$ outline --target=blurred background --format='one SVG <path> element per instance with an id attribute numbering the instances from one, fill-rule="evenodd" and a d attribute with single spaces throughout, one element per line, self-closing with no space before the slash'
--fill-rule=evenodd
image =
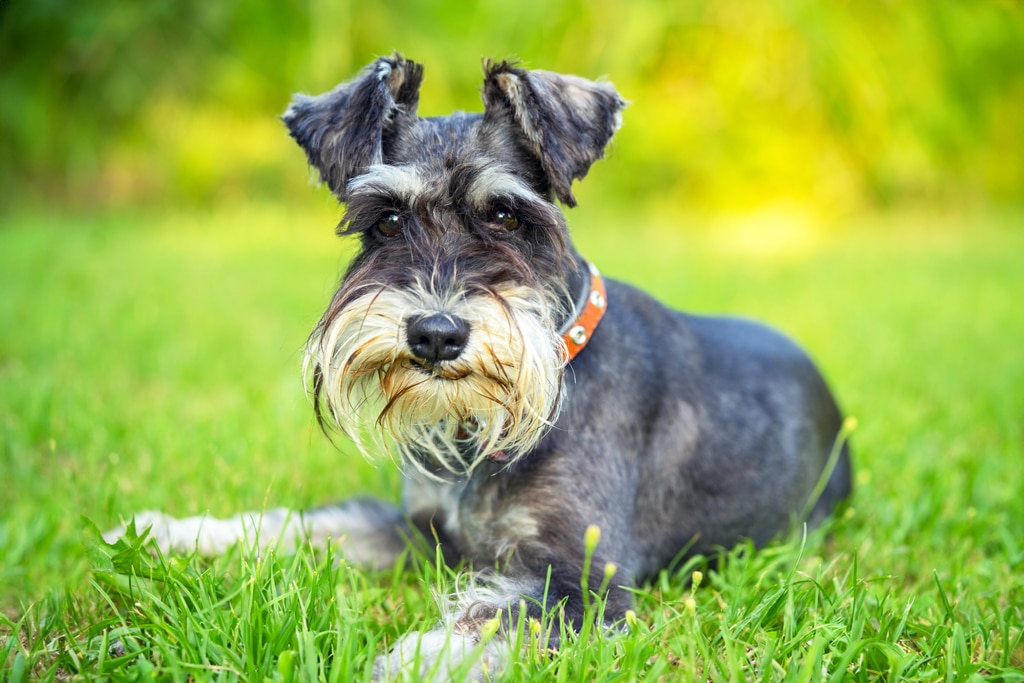
<path id="1" fill-rule="evenodd" d="M 0 1 L 0 200 L 4 209 L 91 211 L 117 207 L 205 206 L 248 201 L 309 201 L 309 173 L 278 119 L 294 91 L 318 93 L 352 76 L 374 57 L 397 50 L 426 66 L 421 114 L 480 109 L 481 58 L 519 58 L 525 66 L 609 78 L 632 104 L 612 151 L 616 169 L 581 185 L 581 201 L 596 198 L 661 214 L 668 210 L 748 210 L 782 206 L 828 215 L 907 204 L 1015 204 L 1024 198 L 1024 8 L 1018 0 L 822 2 L 815 0 L 636 0 L 398 1 L 394 2 L 149 0 L 145 2 Z"/>

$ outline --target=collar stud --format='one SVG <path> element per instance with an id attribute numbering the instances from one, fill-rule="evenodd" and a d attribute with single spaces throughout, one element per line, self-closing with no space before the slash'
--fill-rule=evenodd
<path id="1" fill-rule="evenodd" d="M 599 272 L 592 264 L 588 264 L 590 273 L 589 285 L 587 293 L 581 300 L 581 305 L 574 320 L 565 329 L 563 336 L 567 351 L 567 361 L 571 361 L 584 348 L 591 338 L 595 329 L 605 313 L 607 304 L 605 283 Z"/>

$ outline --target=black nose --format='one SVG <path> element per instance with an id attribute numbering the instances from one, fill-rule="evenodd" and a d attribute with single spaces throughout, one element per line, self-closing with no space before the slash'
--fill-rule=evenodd
<path id="1" fill-rule="evenodd" d="M 459 357 L 464 349 L 469 336 L 470 326 L 468 322 L 456 316 L 445 314 L 435 314 L 410 318 L 407 322 L 407 341 L 410 349 L 416 357 L 428 363 L 434 363 L 453 360 Z"/>

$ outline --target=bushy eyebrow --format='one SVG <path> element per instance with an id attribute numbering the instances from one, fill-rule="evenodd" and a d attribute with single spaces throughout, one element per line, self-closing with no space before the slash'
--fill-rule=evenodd
<path id="1" fill-rule="evenodd" d="M 378 164 L 369 166 L 365 172 L 351 179 L 346 187 L 346 193 L 350 200 L 361 195 L 386 195 L 407 204 L 412 204 L 415 198 L 423 194 L 426 188 L 426 184 L 418 170 L 412 165 L 396 165 Z"/>
<path id="2" fill-rule="evenodd" d="M 478 210 L 486 210 L 496 198 L 507 198 L 531 203 L 543 200 L 518 177 L 498 166 L 484 168 L 475 173 L 468 185 L 467 194 L 467 201 L 474 208 Z"/>

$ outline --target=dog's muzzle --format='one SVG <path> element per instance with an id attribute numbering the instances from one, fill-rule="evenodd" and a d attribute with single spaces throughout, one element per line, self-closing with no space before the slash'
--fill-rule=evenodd
<path id="1" fill-rule="evenodd" d="M 442 470 L 462 475 L 497 453 L 507 463 L 533 448 L 553 424 L 560 406 L 562 373 L 567 357 L 565 342 L 554 326 L 550 302 L 533 288 L 511 285 L 483 294 L 450 293 L 442 296 L 420 287 L 405 289 L 382 287 L 350 302 L 317 330 L 307 349 L 307 364 L 319 377 L 315 387 L 326 408 L 321 414 L 348 435 L 366 455 L 394 454 L 429 475 Z"/>

